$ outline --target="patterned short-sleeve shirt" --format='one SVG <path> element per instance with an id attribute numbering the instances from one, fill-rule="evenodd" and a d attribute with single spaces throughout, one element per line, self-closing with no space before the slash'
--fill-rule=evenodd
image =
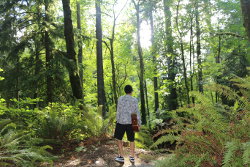
<path id="1" fill-rule="evenodd" d="M 118 100 L 117 111 L 116 117 L 117 121 L 117 123 L 124 124 L 131 124 L 131 113 L 135 113 L 137 114 L 138 124 L 141 125 L 141 120 L 140 113 L 138 107 L 138 100 L 130 95 L 123 95 L 125 96 L 121 96 Z"/>

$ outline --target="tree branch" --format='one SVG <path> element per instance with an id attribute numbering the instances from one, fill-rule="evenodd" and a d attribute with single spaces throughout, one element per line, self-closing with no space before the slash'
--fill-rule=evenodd
<path id="1" fill-rule="evenodd" d="M 103 42 L 109 50 L 110 52 L 111 50 L 111 49 L 106 41 L 103 40 Z"/>
<path id="2" fill-rule="evenodd" d="M 214 34 L 216 35 L 223 36 L 224 35 L 231 36 L 244 39 L 246 38 L 238 34 L 231 32 L 218 32 Z"/>

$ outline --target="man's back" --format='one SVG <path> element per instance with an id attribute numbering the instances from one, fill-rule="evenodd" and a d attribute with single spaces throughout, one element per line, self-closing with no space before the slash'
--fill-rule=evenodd
<path id="1" fill-rule="evenodd" d="M 130 140 L 130 148 L 131 154 L 129 157 L 131 163 L 135 163 L 135 157 L 134 159 L 135 153 L 135 142 L 134 144 L 135 137 L 135 133 L 132 127 L 131 118 L 131 113 L 137 113 L 138 125 L 139 123 L 138 130 L 141 124 L 140 115 L 138 108 L 138 103 L 137 99 L 131 96 L 133 91 L 133 89 L 131 85 L 126 85 L 124 88 L 126 95 L 122 96 L 118 99 L 117 112 L 117 113 L 116 117 L 117 121 L 115 129 L 114 136 L 117 140 L 118 147 L 119 151 L 119 155 L 114 159 L 118 162 L 124 163 L 124 157 L 122 140 L 125 133 L 126 131 L 127 138 L 129 142 Z"/>
<path id="2" fill-rule="evenodd" d="M 138 108 L 138 103 L 137 99 L 133 97 L 130 95 L 123 95 L 125 96 L 121 96 L 118 100 L 117 113 L 117 122 L 121 124 L 131 124 L 131 113 L 136 113 L 138 117 L 138 121 L 140 125 L 141 123 L 140 118 L 140 114 Z"/>

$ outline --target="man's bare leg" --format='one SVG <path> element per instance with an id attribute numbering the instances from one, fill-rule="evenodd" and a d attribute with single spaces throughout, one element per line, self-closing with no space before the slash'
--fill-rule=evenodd
<path id="1" fill-rule="evenodd" d="M 130 142 L 130 155 L 133 157 L 135 157 L 135 142 Z"/>
<path id="2" fill-rule="evenodd" d="M 123 141 L 121 140 L 117 140 L 118 148 L 119 155 L 123 157 L 124 156 L 123 149 Z"/>

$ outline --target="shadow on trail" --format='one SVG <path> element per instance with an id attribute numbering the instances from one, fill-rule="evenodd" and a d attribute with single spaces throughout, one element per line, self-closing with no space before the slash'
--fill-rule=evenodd
<path id="1" fill-rule="evenodd" d="M 137 153 L 135 164 L 131 164 L 131 163 L 128 158 L 129 152 L 130 152 L 128 147 L 124 148 L 125 157 L 125 161 L 126 162 L 122 163 L 115 162 L 115 158 L 117 155 L 117 151 L 118 149 L 116 144 L 114 140 L 110 139 L 105 141 L 97 143 L 92 145 L 84 146 L 84 151 L 80 152 L 76 152 L 73 150 L 66 155 L 62 155 L 60 159 L 56 162 L 54 166 L 57 167 L 153 167 L 153 165 L 148 163 L 146 163 L 141 159 L 139 157 Z M 136 148 L 136 152 L 140 152 L 140 154 L 144 154 L 144 152 Z"/>

